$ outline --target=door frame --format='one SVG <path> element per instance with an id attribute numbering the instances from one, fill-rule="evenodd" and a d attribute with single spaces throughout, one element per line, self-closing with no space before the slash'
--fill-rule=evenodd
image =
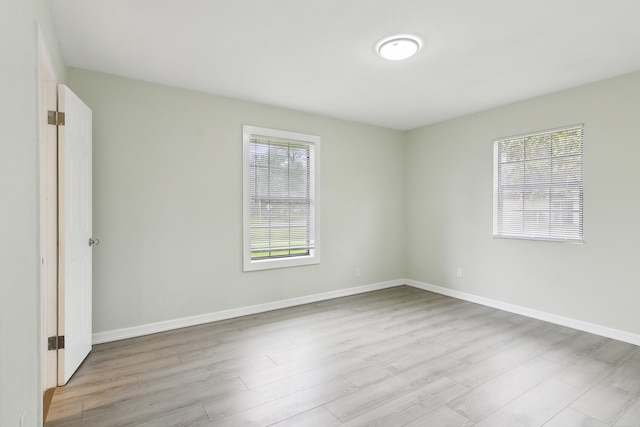
<path id="1" fill-rule="evenodd" d="M 58 385 L 57 360 L 57 351 L 48 351 L 48 337 L 57 335 L 58 323 L 58 191 L 57 128 L 48 124 L 48 110 L 57 110 L 57 78 L 44 41 L 41 32 L 38 31 L 38 111 L 40 183 L 39 193 L 40 215 L 40 252 L 41 258 L 40 269 L 41 321 L 40 343 L 41 347 L 41 377 L 42 391 L 53 389 Z"/>

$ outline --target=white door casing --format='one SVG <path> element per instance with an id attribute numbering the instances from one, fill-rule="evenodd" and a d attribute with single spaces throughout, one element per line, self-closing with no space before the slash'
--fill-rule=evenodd
<path id="1" fill-rule="evenodd" d="M 58 385 L 65 385 L 91 350 L 92 328 L 92 248 L 89 243 L 92 236 L 92 112 L 66 85 L 58 85 L 58 110 L 64 113 L 64 125 L 58 126 L 58 156 L 59 236 L 58 335 L 65 337 L 64 349 L 58 350 Z"/>
<path id="2" fill-rule="evenodd" d="M 40 166 L 40 197 L 41 231 L 40 242 L 41 258 L 42 334 L 42 353 L 43 357 L 42 384 L 43 391 L 57 386 L 57 352 L 48 350 L 48 337 L 57 335 L 57 276 L 58 256 L 57 249 L 58 237 L 57 233 L 58 227 L 57 212 L 58 208 L 57 191 L 57 128 L 48 124 L 48 111 L 57 109 L 56 79 L 42 40 L 39 47 L 39 110 Z"/>

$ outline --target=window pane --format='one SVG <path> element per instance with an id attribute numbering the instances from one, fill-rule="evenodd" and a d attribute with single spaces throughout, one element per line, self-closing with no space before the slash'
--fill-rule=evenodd
<path id="1" fill-rule="evenodd" d="M 508 191 L 504 191 L 502 194 L 502 208 L 504 212 L 509 211 L 522 211 L 524 204 L 524 193 L 519 190 L 512 190 Z"/>
<path id="2" fill-rule="evenodd" d="M 522 184 L 524 175 L 524 163 L 510 163 L 508 164 L 502 165 L 501 172 L 501 184 L 505 186 L 512 185 L 517 185 Z"/>
<path id="3" fill-rule="evenodd" d="M 546 183 L 550 181 L 551 175 L 550 166 L 551 164 L 549 159 L 530 161 L 525 164 L 525 181 L 529 184 Z"/>
<path id="4" fill-rule="evenodd" d="M 506 140 L 500 142 L 500 149 L 501 157 L 500 161 L 503 163 L 508 162 L 519 161 L 524 159 L 524 139 L 515 139 L 513 140 Z"/>
<path id="5" fill-rule="evenodd" d="M 500 236 L 560 240 L 582 241 L 583 177 L 583 130 L 581 126 L 494 141 L 495 162 L 494 179 L 494 235 Z"/>
<path id="6" fill-rule="evenodd" d="M 573 182 L 575 183 L 582 182 L 583 178 L 583 173 L 582 156 L 578 157 L 567 157 L 553 160 L 552 167 L 552 175 L 554 182 L 561 182 L 568 183 Z"/>
<path id="7" fill-rule="evenodd" d="M 507 235 L 518 235 L 522 234 L 524 223 L 522 210 L 516 211 L 504 212 L 502 218 L 503 220 L 501 224 L 502 234 Z"/>
<path id="8" fill-rule="evenodd" d="M 525 236 L 532 236 L 532 237 L 548 235 L 550 213 L 547 211 L 531 211 L 529 212 L 525 212 L 523 217 L 524 219 L 524 227 L 523 231 Z"/>
<path id="9" fill-rule="evenodd" d="M 548 134 L 542 134 L 540 135 L 530 136 L 525 139 L 525 145 L 526 159 L 549 158 L 551 153 L 551 136 Z"/>
<path id="10" fill-rule="evenodd" d="M 541 190 L 529 190 L 525 192 L 525 198 L 524 209 L 527 210 L 538 211 L 543 210 L 548 211 L 550 207 L 550 190 L 539 189 Z"/>
<path id="11" fill-rule="evenodd" d="M 583 145 L 582 128 L 577 129 L 566 130 L 553 133 L 552 137 L 553 139 L 553 157 L 561 156 L 576 155 L 581 155 Z"/>
<path id="12" fill-rule="evenodd" d="M 250 220 L 251 259 L 275 258 L 308 254 L 313 247 L 313 222 L 310 216 L 313 203 L 310 186 L 311 160 L 311 146 L 293 141 L 270 141 L 262 139 L 251 141 L 249 162 Z"/>

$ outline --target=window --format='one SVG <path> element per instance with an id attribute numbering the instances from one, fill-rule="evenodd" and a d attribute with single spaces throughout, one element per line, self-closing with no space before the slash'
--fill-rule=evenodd
<path id="1" fill-rule="evenodd" d="M 494 200 L 493 235 L 497 237 L 566 241 L 579 243 L 583 241 L 583 125 L 578 125 L 565 128 L 494 140 Z"/>
<path id="2" fill-rule="evenodd" d="M 292 132 L 282 131 L 244 125 L 243 133 L 244 167 L 243 165 L 244 195 L 244 271 L 294 266 L 319 263 L 318 218 L 319 206 L 318 194 L 320 137 Z"/>

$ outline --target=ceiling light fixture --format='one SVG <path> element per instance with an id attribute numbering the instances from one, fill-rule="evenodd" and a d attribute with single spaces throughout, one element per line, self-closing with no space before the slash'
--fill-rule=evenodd
<path id="1" fill-rule="evenodd" d="M 421 45 L 420 41 L 416 37 L 404 35 L 400 36 L 396 36 L 382 40 L 377 47 L 378 54 L 382 57 L 389 60 L 403 60 L 412 56 L 420 49 Z"/>

